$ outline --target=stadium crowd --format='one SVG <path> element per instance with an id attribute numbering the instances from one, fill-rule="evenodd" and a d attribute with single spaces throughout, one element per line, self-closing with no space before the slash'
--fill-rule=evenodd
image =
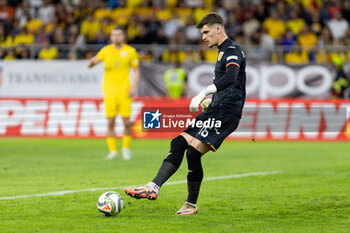
<path id="1" fill-rule="evenodd" d="M 292 64 L 300 64 L 313 62 L 322 63 L 331 61 L 334 49 L 346 60 L 350 59 L 349 47 L 350 43 L 350 0 L 211 0 L 96 0 L 92 1 L 74 0 L 0 0 L 0 57 L 7 60 L 14 59 L 64 59 L 85 59 L 90 57 L 102 46 L 108 43 L 110 31 L 118 25 L 125 27 L 128 43 L 136 46 L 142 60 L 156 60 L 166 62 L 178 60 L 182 62 L 189 61 L 195 62 L 202 61 L 216 62 L 217 50 L 206 49 L 200 40 L 201 34 L 195 26 L 203 16 L 212 11 L 217 12 L 225 19 L 227 34 L 239 44 L 243 45 L 250 60 L 260 60 L 283 61 Z"/>

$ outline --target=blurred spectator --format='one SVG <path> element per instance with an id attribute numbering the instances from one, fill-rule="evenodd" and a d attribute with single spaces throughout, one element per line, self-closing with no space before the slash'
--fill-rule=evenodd
<path id="1" fill-rule="evenodd" d="M 107 2 L 102 0 L 97 0 L 97 8 L 94 12 L 93 17 L 97 20 L 105 19 L 110 17 L 111 15 L 111 8 L 110 10 L 107 6 Z"/>
<path id="2" fill-rule="evenodd" d="M 285 61 L 287 64 L 294 65 L 305 64 L 309 62 L 309 56 L 307 52 L 301 49 L 301 48 L 297 43 L 292 49 L 292 51 L 286 54 L 285 57 Z"/>
<path id="3" fill-rule="evenodd" d="M 14 37 L 14 41 L 13 44 L 16 45 L 28 45 L 33 44 L 34 40 L 34 34 L 28 32 L 26 28 L 22 28 L 18 34 Z"/>
<path id="4" fill-rule="evenodd" d="M 228 20 L 225 25 L 227 35 L 231 38 L 234 38 L 237 34 L 241 32 L 241 25 L 238 23 L 237 16 L 233 11 L 231 11 L 228 16 Z"/>
<path id="5" fill-rule="evenodd" d="M 51 39 L 53 45 L 54 44 L 64 44 L 66 43 L 66 39 L 64 35 L 64 30 L 60 27 L 59 27 L 55 29 Z"/>
<path id="6" fill-rule="evenodd" d="M 157 33 L 157 30 L 160 26 L 161 28 L 161 23 L 158 19 L 155 12 L 153 11 L 151 16 L 149 20 L 146 23 L 146 27 L 148 28 L 150 36 L 151 36 L 153 41 L 154 41 L 155 38 Z"/>
<path id="7" fill-rule="evenodd" d="M 85 20 L 88 16 L 92 14 L 93 10 L 92 7 L 89 6 L 89 1 L 87 1 L 81 0 L 75 9 L 73 13 L 75 19 L 81 21 Z"/>
<path id="8" fill-rule="evenodd" d="M 334 11 L 334 18 L 328 22 L 327 26 L 328 26 L 334 39 L 337 40 L 344 38 L 346 32 L 349 28 L 349 23 L 343 18 L 341 13 L 340 11 L 336 11 L 335 13 Z"/>
<path id="9" fill-rule="evenodd" d="M 251 36 L 250 40 L 253 47 L 249 47 L 247 50 L 247 56 L 249 59 L 250 60 L 269 60 L 271 55 L 271 52 L 267 49 L 262 46 L 260 46 L 261 44 L 261 31 L 255 31 Z"/>
<path id="10" fill-rule="evenodd" d="M 307 25 L 305 25 L 302 30 L 301 32 L 298 36 L 298 42 L 302 47 L 302 49 L 306 51 L 310 51 L 311 48 L 317 44 L 317 37 L 315 33 L 311 32 L 309 26 Z"/>
<path id="11" fill-rule="evenodd" d="M 131 41 L 129 42 L 132 44 L 150 44 L 152 43 L 152 39 L 148 31 L 148 28 L 142 23 L 138 23 L 137 25 L 138 35 Z"/>
<path id="12" fill-rule="evenodd" d="M 45 28 L 45 32 L 49 35 L 53 34 L 55 28 L 62 27 L 63 27 L 63 25 L 59 25 L 58 20 L 58 18 L 57 17 L 53 17 L 51 21 L 47 24 L 46 24 Z"/>
<path id="13" fill-rule="evenodd" d="M 84 35 L 79 33 L 79 29 L 78 25 L 74 24 L 72 26 L 71 24 L 69 31 L 69 35 L 68 42 L 75 45 L 74 48 L 74 49 L 81 50 L 85 50 L 86 48 L 86 42 L 85 37 Z"/>
<path id="14" fill-rule="evenodd" d="M 27 23 L 27 19 L 28 15 L 32 18 L 36 17 L 35 16 L 35 12 L 34 9 L 30 8 L 29 1 L 27 0 L 23 0 L 20 5 L 16 8 L 15 13 L 15 19 L 18 20 L 19 20 L 21 26 L 23 26 Z"/>
<path id="15" fill-rule="evenodd" d="M 341 7 L 342 14 L 349 24 L 350 22 L 350 0 L 345 0 L 343 1 L 342 2 L 342 9 Z"/>
<path id="16" fill-rule="evenodd" d="M 101 44 L 105 45 L 107 44 L 109 39 L 108 38 L 102 29 L 100 29 L 100 30 L 97 34 L 93 42 L 95 44 Z"/>
<path id="17" fill-rule="evenodd" d="M 315 62 L 316 60 L 315 48 L 313 47 L 317 45 L 317 38 L 316 34 L 310 31 L 310 27 L 307 25 L 305 25 L 302 30 L 298 37 L 298 42 L 301 46 L 303 51 L 307 52 L 309 57 L 309 61 L 311 62 Z"/>
<path id="18" fill-rule="evenodd" d="M 176 48 L 175 44 L 190 44 L 195 45 L 202 43 L 200 31 L 194 26 L 204 15 L 211 11 L 218 12 L 225 20 L 227 33 L 229 37 L 244 45 L 253 44 L 255 49 L 246 49 L 252 58 L 262 58 L 263 54 L 275 61 L 288 57 L 289 61 L 303 60 L 305 50 L 309 57 L 309 62 L 315 60 L 322 63 L 332 61 L 332 47 L 340 43 L 350 46 L 350 31 L 349 27 L 350 13 L 350 0 L 339 1 L 331 0 L 324 1 L 318 0 L 287 0 L 283 1 L 271 0 L 126 0 L 98 0 L 94 1 L 74 0 L 0 0 L 0 47 L 3 58 L 9 47 L 16 46 L 14 52 L 18 58 L 26 57 L 25 51 L 33 51 L 32 58 L 35 54 L 35 49 L 26 49 L 17 45 L 43 44 L 48 40 L 52 43 L 75 45 L 59 52 L 58 57 L 83 58 L 93 52 L 94 44 L 88 52 L 86 43 L 107 43 L 110 30 L 116 26 L 124 26 L 126 30 L 128 39 L 131 43 L 144 44 L 161 44 L 169 46 L 162 46 L 142 49 L 140 56 L 142 60 L 157 59 L 164 56 L 165 61 L 172 61 L 178 58 L 182 61 L 194 61 L 203 60 L 215 62 L 218 54 L 213 50 L 209 50 L 205 47 L 200 49 L 200 53 L 196 52 L 197 47 L 184 46 Z M 299 51 L 294 47 L 296 38 L 304 51 Z M 275 51 L 275 44 L 286 47 Z M 307 33 L 302 28 L 308 24 Z M 346 59 L 350 59 L 349 51 Z M 318 46 L 316 52 L 315 40 Z"/>
<path id="19" fill-rule="evenodd" d="M 61 1 L 64 5 L 68 12 L 73 12 L 79 4 L 82 1 L 80 0 L 61 0 Z"/>
<path id="20" fill-rule="evenodd" d="M 322 30 L 322 26 L 320 22 L 321 21 L 320 18 L 320 12 L 318 11 L 314 11 L 312 14 L 312 20 L 311 27 L 311 31 L 318 35 L 320 35 Z"/>
<path id="21" fill-rule="evenodd" d="M 340 53 L 333 53 L 332 56 L 332 61 L 334 66 L 336 70 L 336 77 L 333 83 L 331 93 L 333 99 L 338 99 L 349 98 L 350 96 L 344 96 L 344 93 L 347 88 L 349 88 L 349 80 L 343 69 L 346 57 L 346 55 L 342 52 L 338 52 Z"/>
<path id="22" fill-rule="evenodd" d="M 329 29 L 326 27 L 325 26 L 322 30 L 321 35 L 319 36 L 317 44 L 319 48 L 317 52 L 316 59 L 317 62 L 320 63 L 324 63 L 330 61 L 330 59 L 326 50 L 327 50 L 327 48 L 333 44 L 333 39 Z"/>
<path id="23" fill-rule="evenodd" d="M 139 6 L 134 8 L 134 12 L 141 22 L 145 22 L 146 21 L 151 17 L 152 12 L 152 8 L 149 6 L 149 2 L 147 0 L 143 0 Z"/>
<path id="24" fill-rule="evenodd" d="M 167 6 L 165 1 L 161 1 L 159 5 L 159 9 L 157 9 L 156 13 L 155 13 L 158 20 L 165 22 L 165 21 L 169 21 L 172 17 L 172 13 L 171 9 Z"/>
<path id="25" fill-rule="evenodd" d="M 99 21 L 95 20 L 94 19 L 92 15 L 88 15 L 86 19 L 86 20 L 83 21 L 81 25 L 81 32 L 86 38 L 88 43 L 90 43 L 94 40 L 96 35 L 100 29 L 101 27 Z"/>
<path id="26" fill-rule="evenodd" d="M 184 3 L 188 6 L 192 8 L 196 8 L 201 6 L 202 2 L 202 0 L 184 0 Z"/>
<path id="27" fill-rule="evenodd" d="M 18 54 L 17 58 L 20 59 L 28 59 L 30 58 L 29 53 L 29 51 L 27 47 L 23 46 L 19 46 L 17 49 L 17 54 Z"/>
<path id="28" fill-rule="evenodd" d="M 205 1 L 204 3 L 203 1 L 200 5 L 200 7 L 196 7 L 193 12 L 194 20 L 195 18 L 196 23 L 200 23 L 198 22 L 207 14 L 211 12 L 211 7 L 206 5 Z"/>
<path id="29" fill-rule="evenodd" d="M 268 16 L 267 10 L 263 1 L 260 1 L 260 2 L 257 7 L 257 9 L 254 15 L 254 19 L 255 18 L 261 23 L 263 23 Z"/>
<path id="30" fill-rule="evenodd" d="M 43 6 L 40 6 L 38 14 L 38 17 L 42 22 L 47 23 L 51 20 L 54 14 L 54 9 L 55 9 L 53 5 L 51 4 L 51 0 L 43 0 L 42 5 Z"/>
<path id="31" fill-rule="evenodd" d="M 40 28 L 44 26 L 44 22 L 42 21 L 38 18 L 30 18 L 29 14 L 28 16 L 28 20 L 26 24 L 25 25 L 25 26 L 30 33 L 37 33 L 37 32 Z"/>
<path id="32" fill-rule="evenodd" d="M 215 5 L 212 6 L 212 10 L 210 11 L 218 13 L 223 19 L 225 23 L 226 21 L 227 23 L 228 18 L 227 11 L 223 6 L 222 1 L 217 1 Z"/>
<path id="33" fill-rule="evenodd" d="M 14 49 L 10 48 L 12 49 L 8 49 L 3 59 L 6 60 L 15 60 L 16 58 Z"/>
<path id="34" fill-rule="evenodd" d="M 261 28 L 260 45 L 263 47 L 269 50 L 273 50 L 275 46 L 275 39 L 272 37 L 267 33 L 267 29 L 264 27 Z"/>
<path id="35" fill-rule="evenodd" d="M 172 62 L 178 61 L 182 63 L 183 62 L 186 60 L 186 52 L 183 51 L 179 49 L 177 45 L 177 41 L 173 38 L 171 40 L 170 38 L 168 49 L 164 51 L 163 55 L 162 56 L 162 61 L 167 62 Z"/>
<path id="36" fill-rule="evenodd" d="M 268 33 L 272 38 L 277 39 L 285 33 L 285 26 L 284 22 L 280 19 L 278 18 L 278 14 L 274 9 L 271 13 L 271 16 L 266 19 L 263 23 L 264 27 L 266 28 Z"/>
<path id="37" fill-rule="evenodd" d="M 283 20 L 284 22 L 288 20 L 288 15 L 286 11 L 286 2 L 284 1 L 276 1 L 276 11 L 279 19 Z M 298 15 L 298 10 L 297 13 Z"/>
<path id="38" fill-rule="evenodd" d="M 13 7 L 9 5 L 7 0 L 0 0 L 0 21 L 4 21 L 6 22 L 10 21 L 14 19 L 15 11 Z"/>
<path id="39" fill-rule="evenodd" d="M 248 41 L 250 41 L 252 35 L 256 32 L 257 32 L 260 27 L 260 23 L 257 19 L 253 17 L 253 12 L 251 11 L 247 11 L 245 15 L 246 20 L 245 21 L 242 25 L 242 30 L 244 34 L 245 39 L 246 43 Z M 259 42 L 260 44 L 260 40 L 259 38 Z"/>
<path id="40" fill-rule="evenodd" d="M 155 38 L 154 41 L 156 44 L 160 44 L 165 45 L 163 44 L 168 44 L 168 39 L 165 35 L 164 29 L 163 27 L 159 27 L 157 30 L 157 33 Z"/>
<path id="41" fill-rule="evenodd" d="M 132 41 L 138 34 L 139 33 L 137 27 L 137 18 L 135 16 L 131 16 L 129 19 L 128 24 L 126 31 L 127 37 L 129 41 Z"/>
<path id="42" fill-rule="evenodd" d="M 42 0 L 29 0 L 30 6 L 31 7 L 37 9 L 39 9 L 42 5 Z"/>
<path id="43" fill-rule="evenodd" d="M 302 4 L 301 1 L 295 1 L 293 5 L 292 6 L 292 10 L 295 10 L 297 12 L 298 16 L 304 20 L 306 24 L 311 24 L 312 20 L 312 16 L 311 16 L 310 12 L 312 8 L 311 6 L 307 6 L 305 9 L 304 5 L 309 5 L 307 4 Z M 302 1 L 306 2 L 304 0 Z"/>
<path id="44" fill-rule="evenodd" d="M 0 26 L 0 48 L 3 47 L 8 48 L 14 45 L 14 36 L 10 32 L 7 36 L 5 33 L 3 27 Z"/>
<path id="45" fill-rule="evenodd" d="M 193 17 L 192 13 L 192 9 L 187 5 L 186 4 L 184 0 L 179 0 L 178 6 L 175 10 L 175 12 L 179 17 L 180 20 L 184 23 L 186 23 L 187 19 L 191 16 Z"/>
<path id="46" fill-rule="evenodd" d="M 234 41 L 238 44 L 245 45 L 244 35 L 243 32 L 240 31 L 240 32 L 236 34 L 233 38 Z"/>
<path id="47" fill-rule="evenodd" d="M 287 20 L 286 25 L 287 29 L 289 29 L 296 35 L 298 35 L 301 31 L 305 24 L 305 21 L 301 18 L 298 17 L 298 13 L 295 9 L 290 12 L 290 18 L 291 19 Z"/>
<path id="48" fill-rule="evenodd" d="M 180 20 L 177 14 L 174 14 L 172 19 L 165 23 L 164 25 L 165 35 L 169 38 L 173 37 L 173 36 L 178 29 L 183 26 L 184 26 L 183 22 Z"/>
<path id="49" fill-rule="evenodd" d="M 44 46 L 40 51 L 37 58 L 45 60 L 50 60 L 54 59 L 58 57 L 58 49 L 55 47 L 50 45 L 48 41 L 47 40 L 44 44 Z"/>
<path id="50" fill-rule="evenodd" d="M 285 53 L 286 53 L 290 52 L 294 45 L 297 39 L 296 35 L 295 35 L 291 29 L 288 29 L 282 38 L 281 37 L 280 45 L 283 45 L 283 49 Z"/>
<path id="51" fill-rule="evenodd" d="M 98 31 L 99 33 L 102 29 L 102 31 L 105 35 L 106 36 L 108 37 L 113 29 L 117 26 L 116 24 L 112 22 L 109 18 L 102 18 L 104 19 L 100 20 L 100 28 L 102 28 Z"/>
<path id="52" fill-rule="evenodd" d="M 176 44 L 183 45 L 184 45 L 188 43 L 187 39 L 185 35 L 185 32 L 183 28 L 181 28 L 177 31 L 176 32 L 173 38 L 174 38 L 174 40 L 178 43 Z"/>
<path id="53" fill-rule="evenodd" d="M 11 42 L 10 40 L 10 44 L 8 44 L 9 42 L 6 40 L 8 40 L 8 36 L 6 36 L 5 29 L 4 25 L 0 24 L 0 48 L 2 47 L 6 47 L 11 46 L 12 40 Z"/>
<path id="54" fill-rule="evenodd" d="M 49 42 L 49 38 L 48 36 L 45 32 L 45 29 L 46 28 L 42 27 L 37 31 L 37 35 L 36 33 L 34 39 L 34 44 L 37 45 L 45 44 L 48 40 Z"/>
<path id="55" fill-rule="evenodd" d="M 196 28 L 196 24 L 194 19 L 192 15 L 188 18 L 184 31 L 185 29 L 185 36 L 189 43 L 192 44 L 198 44 L 198 42 L 201 38 L 201 34 L 199 30 Z"/>
<path id="56" fill-rule="evenodd" d="M 168 92 L 168 96 L 174 99 L 178 99 L 182 96 L 185 96 L 187 78 L 186 77 L 186 73 L 185 69 L 181 68 L 181 64 L 178 60 L 174 62 L 174 67 L 167 70 L 164 74 L 164 81 Z"/>
<path id="57" fill-rule="evenodd" d="M 52 17 L 57 17 L 59 22 L 68 23 L 66 22 L 71 21 L 72 16 L 74 19 L 73 15 L 68 13 L 66 8 L 64 4 L 62 3 L 57 3 L 54 8 L 55 14 L 54 14 L 51 16 L 49 21 L 53 20 L 52 19 Z M 47 23 L 46 21 L 45 23 Z"/>
<path id="58" fill-rule="evenodd" d="M 128 24 L 128 20 L 132 14 L 132 8 L 126 6 L 126 1 L 124 0 L 119 0 L 119 6 L 113 10 L 112 14 L 111 12 L 111 17 L 117 25 L 122 26 L 124 26 Z"/>
<path id="59" fill-rule="evenodd" d="M 317 43 L 319 47 L 324 47 L 329 46 L 333 44 L 333 38 L 329 28 L 325 27 L 322 30 L 321 34 L 318 39 L 318 42 Z"/>
<path id="60" fill-rule="evenodd" d="M 118 7 L 118 2 L 121 0 L 107 0 L 108 4 L 107 4 L 109 8 L 113 9 L 117 7 Z"/>
<path id="61" fill-rule="evenodd" d="M 345 45 L 348 46 L 350 46 L 350 28 L 346 31 L 345 37 L 344 41 L 343 39 Z"/>
<path id="62" fill-rule="evenodd" d="M 199 55 L 198 51 L 194 50 L 189 47 L 188 47 L 185 52 L 186 53 L 184 62 L 192 62 L 197 63 L 201 61 L 202 60 L 200 54 Z"/>

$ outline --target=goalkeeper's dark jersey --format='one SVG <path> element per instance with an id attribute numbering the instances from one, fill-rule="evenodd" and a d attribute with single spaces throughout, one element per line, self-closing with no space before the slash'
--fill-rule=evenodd
<path id="1" fill-rule="evenodd" d="M 215 67 L 215 71 L 214 83 L 217 88 L 217 92 L 213 96 L 211 107 L 213 108 L 221 106 L 226 107 L 233 112 L 237 116 L 241 117 L 246 95 L 245 87 L 246 81 L 246 61 L 245 56 L 240 46 L 230 39 L 228 37 L 218 48 L 218 58 Z"/>

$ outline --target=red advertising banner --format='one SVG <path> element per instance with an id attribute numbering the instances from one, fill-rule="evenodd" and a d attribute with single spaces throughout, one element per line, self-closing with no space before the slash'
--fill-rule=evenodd
<path id="1" fill-rule="evenodd" d="M 336 101 L 326 100 L 311 101 L 296 99 L 288 100 L 246 100 L 243 116 L 237 130 L 228 137 L 232 139 L 292 140 L 350 140 L 350 101 L 340 100 Z M 0 137 L 14 136 L 18 137 L 22 136 L 55 137 L 105 137 L 107 130 L 107 124 L 104 114 L 104 105 L 102 99 L 64 99 L 51 98 L 47 99 L 20 99 L 0 98 Z M 141 97 L 135 99 L 132 105 L 132 114 L 130 118 L 133 125 L 133 136 L 140 138 L 167 138 L 175 136 L 189 125 L 194 124 L 192 120 L 197 115 L 188 112 L 189 99 L 173 100 L 166 98 Z M 121 136 L 123 132 L 122 118 L 118 117 L 116 127 L 117 136 Z M 203 127 L 212 127 L 215 122 L 209 122 Z"/>

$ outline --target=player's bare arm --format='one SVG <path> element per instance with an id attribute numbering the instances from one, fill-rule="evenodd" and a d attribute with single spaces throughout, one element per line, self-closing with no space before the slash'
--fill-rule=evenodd
<path id="1" fill-rule="evenodd" d="M 140 71 L 139 66 L 134 66 L 136 67 L 132 67 L 133 73 L 133 82 L 128 92 L 129 96 L 129 97 L 133 97 L 135 94 L 136 90 L 140 75 Z"/>
<path id="2" fill-rule="evenodd" d="M 96 57 L 98 56 L 95 56 L 91 58 L 88 63 L 88 68 L 92 68 L 93 67 L 101 62 L 103 62 Z"/>

